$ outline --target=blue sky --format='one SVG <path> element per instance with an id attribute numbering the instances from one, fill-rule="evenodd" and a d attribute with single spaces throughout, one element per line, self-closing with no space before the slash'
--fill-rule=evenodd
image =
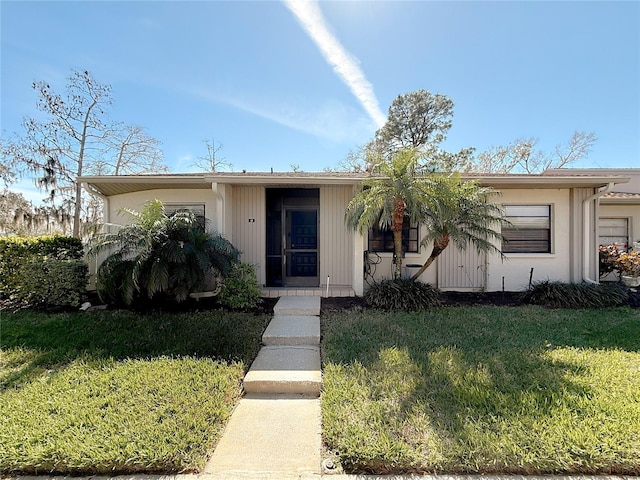
<path id="1" fill-rule="evenodd" d="M 350 150 L 368 141 L 385 117 L 389 105 L 397 95 L 420 89 L 449 96 L 455 103 L 454 123 L 444 147 L 450 150 L 473 146 L 479 151 L 523 137 L 537 137 L 543 151 L 567 141 L 575 130 L 594 131 L 599 138 L 590 156 L 576 167 L 640 167 L 640 2 L 561 2 L 299 1 L 201 1 L 19 2 L 1 1 L 1 127 L 4 136 L 20 130 L 22 116 L 35 114 L 35 93 L 30 87 L 33 80 L 45 80 L 61 92 L 72 68 L 89 70 L 99 82 L 111 84 L 114 103 L 109 115 L 114 119 L 142 126 L 162 143 L 165 159 L 172 172 L 193 172 L 192 163 L 207 151 L 203 140 L 213 138 L 236 171 L 287 171 L 294 165 L 307 172 L 337 166 Z"/>

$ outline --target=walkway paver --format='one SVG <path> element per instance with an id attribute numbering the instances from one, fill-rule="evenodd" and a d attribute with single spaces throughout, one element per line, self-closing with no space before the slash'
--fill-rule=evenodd
<path id="1" fill-rule="evenodd" d="M 320 314 L 321 301 L 320 297 L 302 296 L 290 296 L 286 297 L 281 297 L 276 304 L 274 308 L 274 315 L 307 315 L 316 316 Z"/>
<path id="2" fill-rule="evenodd" d="M 272 346 L 264 346 L 259 352 L 243 382 L 246 393 L 293 394 L 302 394 L 311 395 L 316 397 L 320 395 L 322 380 L 320 367 L 320 351 L 318 346 L 309 345 L 285 346 Z"/>
<path id="3" fill-rule="evenodd" d="M 301 396 L 267 396 L 247 395 L 233 413 L 227 428 L 206 468 L 204 473 L 237 473 L 249 471 L 267 474 L 279 473 L 319 473 L 321 466 L 321 423 L 320 400 Z"/>
<path id="4" fill-rule="evenodd" d="M 271 321 L 263 334 L 262 341 L 264 345 L 318 345 L 320 341 L 320 324 L 317 316 L 301 315 L 276 315 Z"/>
<path id="5" fill-rule="evenodd" d="M 321 412 L 319 396 L 322 384 L 320 353 L 320 297 L 281 297 L 274 308 L 275 315 L 262 337 L 264 344 L 242 382 L 247 395 L 238 404 L 204 472 L 230 478 L 257 475 L 261 478 L 288 478 L 292 475 L 302 476 L 319 476 L 321 472 Z"/>

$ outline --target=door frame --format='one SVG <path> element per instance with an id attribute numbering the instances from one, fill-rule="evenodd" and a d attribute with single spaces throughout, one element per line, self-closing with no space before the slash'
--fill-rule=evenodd
<path id="1" fill-rule="evenodd" d="M 302 286 L 309 287 L 315 287 L 319 286 L 319 221 L 319 206 L 305 206 L 299 207 L 289 206 L 285 206 L 282 211 L 283 239 L 282 265 L 283 269 L 282 275 L 284 287 L 298 287 Z M 291 212 L 315 212 L 315 234 L 316 240 L 314 249 L 305 249 L 295 248 L 289 245 L 291 237 L 292 224 L 286 216 Z M 316 276 L 297 276 L 288 274 L 288 270 L 291 266 L 293 253 L 315 252 L 315 268 Z"/>
<path id="2" fill-rule="evenodd" d="M 320 193 L 319 188 L 279 188 L 266 188 L 266 204 L 267 234 L 265 239 L 266 267 L 265 283 L 267 287 L 318 287 L 320 283 Z M 291 264 L 291 260 L 286 257 L 295 249 L 287 248 L 291 228 L 287 224 L 287 213 L 293 211 L 316 211 L 316 249 L 316 275 L 312 277 L 287 275 L 287 263 Z"/>

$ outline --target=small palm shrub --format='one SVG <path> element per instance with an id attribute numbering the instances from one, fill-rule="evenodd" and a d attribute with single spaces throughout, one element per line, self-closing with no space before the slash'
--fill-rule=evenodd
<path id="1" fill-rule="evenodd" d="M 554 308 L 601 308 L 624 305 L 628 302 L 628 293 L 624 288 L 617 284 L 605 283 L 599 284 L 577 283 L 566 283 L 554 281 L 542 281 L 534 284 L 524 295 L 524 301 L 531 304 Z"/>
<path id="2" fill-rule="evenodd" d="M 106 233 L 97 238 L 90 250 L 90 254 L 95 255 L 105 251 L 110 253 L 97 271 L 97 292 L 103 300 L 130 305 L 135 301 L 143 298 L 154 299 L 169 299 L 179 302 L 186 300 L 190 293 L 201 291 L 212 277 L 220 275 L 224 277 L 230 272 L 233 265 L 238 262 L 239 252 L 230 242 L 217 233 L 204 231 L 200 220 L 191 211 L 180 211 L 168 217 L 160 200 L 151 200 L 142 211 L 123 210 L 133 218 L 133 223 L 121 227 L 114 233 Z"/>
<path id="3" fill-rule="evenodd" d="M 398 310 L 409 311 L 414 311 L 421 310 L 440 305 L 440 291 L 429 284 L 424 283 L 410 279 L 386 279 L 372 284 L 365 294 L 365 299 L 370 306 L 380 309 L 394 311 Z"/>
<path id="4" fill-rule="evenodd" d="M 222 288 L 218 297 L 219 301 L 222 305 L 231 309 L 248 309 L 256 307 L 261 302 L 261 288 L 257 281 L 255 267 L 251 264 L 242 262 L 234 264 L 226 278 L 223 281 Z"/>

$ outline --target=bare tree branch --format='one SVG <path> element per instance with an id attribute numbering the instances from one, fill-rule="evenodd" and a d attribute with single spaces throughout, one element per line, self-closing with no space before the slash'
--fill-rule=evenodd
<path id="1" fill-rule="evenodd" d="M 197 161 L 192 164 L 192 166 L 206 172 L 218 172 L 224 169 L 232 169 L 232 164 L 223 157 L 219 157 L 218 152 L 224 147 L 219 143 L 216 147 L 215 139 L 210 140 L 204 140 L 207 150 L 206 155 L 199 157 Z"/>

